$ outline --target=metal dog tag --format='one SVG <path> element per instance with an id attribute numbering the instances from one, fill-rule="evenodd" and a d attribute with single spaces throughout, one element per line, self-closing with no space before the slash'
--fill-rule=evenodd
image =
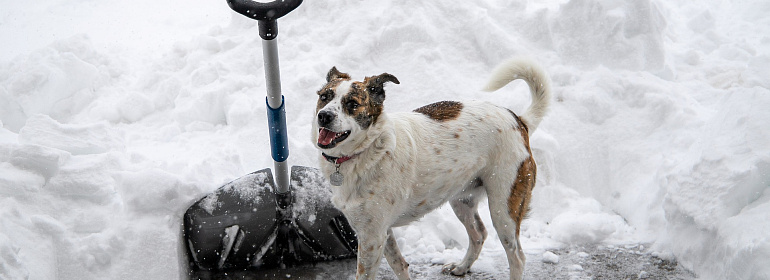
<path id="1" fill-rule="evenodd" d="M 343 182 L 344 178 L 344 176 L 338 171 L 336 171 L 330 175 L 330 181 L 331 185 L 336 186 L 341 186 Z"/>

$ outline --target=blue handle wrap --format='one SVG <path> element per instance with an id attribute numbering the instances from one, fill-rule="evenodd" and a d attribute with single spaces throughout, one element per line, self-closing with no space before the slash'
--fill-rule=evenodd
<path id="1" fill-rule="evenodd" d="M 278 162 L 283 162 L 288 158 L 289 154 L 287 131 L 285 109 L 283 95 L 282 98 L 281 106 L 275 109 L 271 108 L 269 104 L 267 104 L 267 109 L 269 130 L 272 155 L 273 159 Z"/>

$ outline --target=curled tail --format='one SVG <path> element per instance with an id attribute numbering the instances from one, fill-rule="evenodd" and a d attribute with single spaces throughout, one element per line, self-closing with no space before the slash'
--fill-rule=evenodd
<path id="1" fill-rule="evenodd" d="M 551 90 L 550 81 L 543 70 L 535 63 L 527 59 L 519 58 L 514 58 L 504 62 L 495 68 L 487 84 L 483 89 L 485 91 L 496 91 L 516 79 L 523 79 L 529 86 L 532 98 L 532 103 L 521 117 L 523 122 L 527 125 L 530 133 L 534 132 L 546 114 L 551 101 Z"/>

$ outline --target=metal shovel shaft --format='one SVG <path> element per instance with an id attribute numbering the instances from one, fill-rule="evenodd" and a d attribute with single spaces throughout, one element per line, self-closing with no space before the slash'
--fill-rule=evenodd
<path id="1" fill-rule="evenodd" d="M 283 194 L 289 192 L 289 168 L 287 160 L 289 154 L 284 102 L 281 92 L 280 72 L 278 56 L 277 43 L 274 39 L 268 40 L 262 39 L 266 84 L 267 94 L 268 116 L 271 144 L 272 156 L 274 160 L 276 188 L 276 194 Z"/>
<path id="2" fill-rule="evenodd" d="M 277 43 L 275 40 L 262 40 L 263 52 L 265 71 L 265 76 L 267 84 L 267 101 L 271 108 L 276 109 L 280 107 L 283 102 L 281 92 L 281 87 L 279 65 Z"/>

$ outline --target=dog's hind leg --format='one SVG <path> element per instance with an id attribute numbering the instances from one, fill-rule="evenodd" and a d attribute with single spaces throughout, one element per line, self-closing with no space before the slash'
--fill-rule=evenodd
<path id="1" fill-rule="evenodd" d="M 400 251 L 391 229 L 388 230 L 388 235 L 384 250 L 384 254 L 390 266 L 393 270 L 397 276 L 399 280 L 409 280 L 410 278 L 408 270 L 409 264 L 405 260 L 402 255 Z"/>
<path id="2" fill-rule="evenodd" d="M 530 157 L 523 161 L 515 172 L 508 173 L 503 170 L 499 170 L 498 175 L 488 178 L 489 184 L 485 179 L 485 186 L 487 190 L 492 221 L 502 244 L 505 248 L 509 263 L 510 279 L 515 280 L 523 279 L 523 275 L 525 260 L 525 255 L 522 249 L 519 238 L 519 234 L 521 223 L 528 209 L 532 189 L 535 183 L 536 167 L 533 159 Z M 507 173 L 511 175 L 508 176 L 500 176 Z"/>
<path id="3" fill-rule="evenodd" d="M 505 249 L 509 265 L 510 275 L 510 279 L 523 279 L 523 273 L 525 258 L 519 241 L 518 230 L 519 226 L 513 218 L 508 214 L 507 198 L 489 192 L 489 205 L 492 221 L 501 242 Z"/>
<path id="4" fill-rule="evenodd" d="M 486 229 L 478 214 L 477 210 L 478 200 L 483 195 L 471 195 L 453 199 L 449 203 L 457 216 L 464 225 L 469 237 L 469 247 L 462 261 L 458 263 L 450 263 L 444 266 L 442 271 L 445 273 L 460 276 L 466 274 L 479 255 L 487 235 Z"/>

